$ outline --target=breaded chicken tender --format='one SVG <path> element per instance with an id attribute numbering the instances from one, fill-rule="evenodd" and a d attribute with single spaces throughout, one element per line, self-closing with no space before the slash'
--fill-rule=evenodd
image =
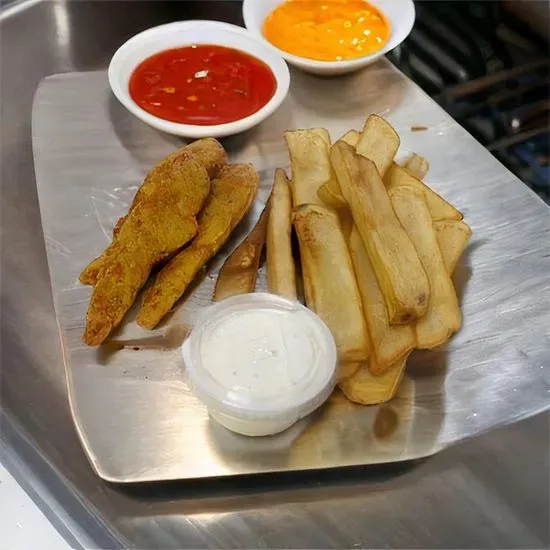
<path id="1" fill-rule="evenodd" d="M 259 183 L 259 177 L 254 167 L 250 164 L 225 165 L 221 170 L 217 179 L 212 182 L 212 190 L 204 209 L 199 216 L 199 232 L 190 245 L 176 256 L 159 272 L 154 283 L 145 293 L 143 302 L 137 320 L 138 324 L 145 328 L 153 329 L 172 308 L 185 291 L 200 269 L 217 253 L 249 209 L 256 195 Z"/>
<path id="2" fill-rule="evenodd" d="M 196 235 L 198 228 L 196 217 L 210 192 L 210 180 L 204 166 L 190 157 L 174 165 L 164 179 L 162 192 L 143 196 L 131 210 L 121 227 L 117 237 L 109 247 L 109 253 L 104 256 L 97 273 L 97 281 L 91 297 L 83 340 L 88 345 L 98 345 L 106 339 L 114 328 L 118 326 L 148 278 L 153 266 L 178 250 Z"/>
<path id="3" fill-rule="evenodd" d="M 138 190 L 129 209 L 128 214 L 132 212 L 141 201 L 158 193 L 163 193 L 167 181 L 171 179 L 174 173 L 179 171 L 180 165 L 190 158 L 193 158 L 206 169 L 208 176 L 212 179 L 216 177 L 220 169 L 227 162 L 227 155 L 221 144 L 213 138 L 204 138 L 191 143 L 171 154 L 160 162 L 151 170 Z M 112 244 L 97 258 L 92 261 L 83 271 L 80 276 L 81 284 L 95 285 L 103 262 L 113 252 Z M 113 229 L 113 244 L 119 234 L 128 215 L 120 218 Z M 196 204 L 189 204 L 189 211 L 196 211 Z"/>

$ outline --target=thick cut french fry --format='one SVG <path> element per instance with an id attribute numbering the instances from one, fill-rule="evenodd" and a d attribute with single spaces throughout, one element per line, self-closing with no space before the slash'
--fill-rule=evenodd
<path id="1" fill-rule="evenodd" d="M 269 203 L 265 208 L 255 226 L 249 234 L 244 240 L 225 261 L 218 275 L 214 292 L 213 301 L 219 301 L 232 296 L 254 292 L 258 270 L 262 251 L 265 245 L 267 224 L 269 213 Z"/>
<path id="2" fill-rule="evenodd" d="M 329 148 L 329 150 L 332 144 L 331 138 L 329 132 L 324 128 L 311 128 L 304 131 L 310 132 L 310 131 L 322 139 Z"/>
<path id="3" fill-rule="evenodd" d="M 361 299 L 347 245 L 345 241 L 337 214 L 328 208 L 316 205 L 302 205 L 293 212 L 293 221 L 299 241 L 305 296 L 307 305 L 318 314 L 331 330 L 334 337 L 340 360 L 344 362 L 364 361 L 368 356 L 369 346 Z"/>
<path id="4" fill-rule="evenodd" d="M 400 324 L 407 323 L 425 314 L 429 300 L 429 286 L 428 279 L 414 246 L 396 216 L 386 189 L 374 163 L 358 154 L 347 143 L 339 142 L 331 148 L 331 160 L 344 195 L 350 207 L 355 224 L 364 243 L 386 302 L 390 324 Z"/>
<path id="5" fill-rule="evenodd" d="M 325 182 L 318 190 L 318 196 L 326 205 L 338 208 L 348 207 L 340 192 L 335 192 L 332 188 L 336 188 L 334 182 L 329 189 L 329 182 Z M 361 133 L 355 130 L 350 130 L 339 139 L 345 142 L 354 147 L 355 147 L 361 138 Z"/>
<path id="6" fill-rule="evenodd" d="M 359 142 L 361 138 L 361 133 L 355 130 L 350 130 L 340 138 L 340 140 L 345 142 L 352 146 L 352 147 L 356 147 Z"/>
<path id="7" fill-rule="evenodd" d="M 371 355 L 369 366 L 372 374 L 377 375 L 387 370 L 400 357 L 410 352 L 414 345 L 415 339 L 412 325 L 390 325 L 388 320 L 386 306 L 367 253 L 356 228 L 354 228 L 349 238 L 349 247 L 357 277 L 360 291 L 362 296 L 364 311 L 370 337 Z M 433 223 L 447 272 L 451 275 L 459 259 L 466 247 L 472 231 L 463 221 L 453 220 L 444 220 Z"/>
<path id="8" fill-rule="evenodd" d="M 388 401 L 394 397 L 398 389 L 406 367 L 407 356 L 402 357 L 390 366 L 381 374 L 377 376 L 372 374 L 373 369 L 371 363 L 373 358 L 368 362 L 363 363 L 353 375 L 340 381 L 338 385 L 346 397 L 352 401 L 364 405 L 371 405 L 380 404 Z"/>
<path id="9" fill-rule="evenodd" d="M 338 211 L 344 235 L 349 243 L 349 247 L 363 301 L 363 306 L 371 341 L 373 359 L 370 363 L 374 374 L 378 374 L 386 369 L 398 357 L 412 349 L 414 342 L 414 333 L 410 325 L 390 325 L 388 319 L 384 298 L 381 292 L 370 261 L 357 229 L 353 227 L 353 220 L 348 209 L 342 209 Z M 447 272 L 452 274 L 460 257 L 467 246 L 471 235 L 471 230 L 465 222 L 457 220 L 440 220 L 433 223 Z"/>
<path id="10" fill-rule="evenodd" d="M 461 314 L 454 286 L 445 266 L 423 190 L 417 187 L 403 186 L 390 189 L 390 195 L 394 209 L 402 225 L 409 236 L 415 247 L 429 279 L 430 289 L 430 298 L 428 310 L 425 316 L 417 320 L 415 325 L 416 347 L 422 349 L 430 349 L 440 345 L 447 341 L 461 327 Z"/>
<path id="11" fill-rule="evenodd" d="M 464 221 L 456 220 L 440 220 L 433 223 L 438 242 L 445 265 L 446 269 L 449 274 L 453 273 L 460 258 L 467 246 L 472 233 L 471 229 Z"/>
<path id="12" fill-rule="evenodd" d="M 434 221 L 434 225 L 445 264 L 451 274 L 454 270 L 457 262 L 468 243 L 471 235 L 471 229 L 464 221 L 456 219 L 439 219 Z M 349 209 L 347 208 L 340 208 L 338 212 L 346 240 L 348 240 L 353 225 L 353 221 Z M 413 165 L 416 172 L 415 177 L 418 178 L 427 172 L 428 165 L 424 158 L 414 153 L 405 166 Z M 440 197 L 433 192 L 429 187 L 425 186 L 426 198 L 429 206 L 430 202 L 429 198 L 433 193 L 432 200 L 437 202 Z M 413 170 L 406 168 L 411 172 Z"/>
<path id="13" fill-rule="evenodd" d="M 376 115 L 370 115 L 365 123 L 364 128 L 359 140 L 355 145 L 357 153 L 373 161 L 382 178 L 391 166 L 400 144 L 400 139 L 398 135 L 388 122 Z M 345 196 L 339 186 L 339 182 L 331 180 L 324 184 L 319 191 L 319 195 L 323 201 L 332 206 L 341 206 L 345 204 Z M 348 132 L 341 141 L 347 142 L 350 145 L 354 146 L 353 139 Z"/>
<path id="14" fill-rule="evenodd" d="M 376 346 L 374 335 L 378 333 L 377 325 L 368 320 L 384 318 L 385 312 L 385 306 L 375 278 L 373 270 L 356 228 L 350 237 L 350 248 L 356 271 L 365 274 L 358 281 L 372 281 L 375 285 L 368 287 L 372 290 L 366 294 L 360 286 L 367 323 L 371 340 L 372 352 L 369 360 L 364 363 L 351 363 L 340 365 L 339 386 L 344 395 L 350 400 L 363 405 L 372 405 L 386 402 L 395 396 L 404 372 L 408 352 L 390 365 L 384 366 L 377 363 L 378 358 L 377 351 L 382 348 Z M 464 222 L 456 220 L 444 220 L 433 223 L 448 274 L 452 273 L 461 255 L 466 247 L 472 231 Z M 379 307 L 378 311 L 381 315 L 375 317 L 371 315 L 377 310 L 372 308 L 371 294 L 378 299 Z M 384 326 L 390 331 L 406 329 L 412 337 L 412 328 L 408 326 L 390 327 L 387 321 Z M 390 345 L 400 341 L 400 335 L 395 333 L 385 341 Z"/>
<path id="15" fill-rule="evenodd" d="M 354 226 L 353 218 L 351 212 L 348 207 L 337 210 L 343 232 L 346 242 L 348 242 Z"/>
<path id="16" fill-rule="evenodd" d="M 408 353 L 414 348 L 415 338 L 412 325 L 390 325 L 385 300 L 377 280 L 370 260 L 357 227 L 353 227 L 349 240 L 349 248 L 357 278 L 370 339 L 371 353 L 371 372 L 376 375 L 381 373 L 401 357 Z"/>
<path id="17" fill-rule="evenodd" d="M 422 181 L 429 169 L 429 165 L 426 159 L 418 154 L 414 153 L 407 161 L 403 167 L 412 175 Z"/>
<path id="18" fill-rule="evenodd" d="M 347 208 L 347 204 L 340 191 L 338 183 L 333 180 L 331 180 L 324 183 L 318 190 L 318 196 L 323 203 L 334 208 L 341 209 Z M 351 130 L 343 135 L 339 141 L 347 142 L 350 146 L 355 147 L 361 138 L 361 134 L 355 130 Z"/>
<path id="19" fill-rule="evenodd" d="M 317 194 L 321 185 L 328 181 L 335 180 L 329 157 L 330 137 L 326 129 L 320 128 L 312 128 L 314 129 L 286 131 L 284 135 L 290 155 L 292 175 L 291 184 L 294 208 L 304 204 L 324 204 Z"/>
<path id="20" fill-rule="evenodd" d="M 354 375 L 359 368 L 365 363 L 362 362 L 339 362 L 338 367 L 338 380 L 340 381 L 350 377 Z"/>
<path id="21" fill-rule="evenodd" d="M 442 219 L 452 219 L 461 220 L 463 217 L 461 213 L 449 203 L 421 181 L 409 173 L 405 168 L 393 163 L 391 167 L 384 178 L 384 182 L 388 190 L 390 190 L 395 187 L 404 186 L 408 186 L 417 187 L 423 190 L 425 194 L 427 203 L 431 216 L 434 221 Z"/>
<path id="22" fill-rule="evenodd" d="M 291 220 L 292 208 L 292 201 L 290 185 L 284 170 L 276 169 L 273 188 L 270 199 L 270 210 L 267 228 L 267 278 L 268 290 L 272 293 L 295 300 L 297 296 L 296 285 L 296 270 L 292 253 L 291 238 L 292 224 Z"/>
<path id="23" fill-rule="evenodd" d="M 345 200 L 339 191 L 335 192 L 329 187 L 328 182 L 319 187 L 317 194 L 322 203 L 328 206 L 339 209 L 348 207 Z"/>
<path id="24" fill-rule="evenodd" d="M 381 177 L 383 177 L 391 166 L 400 145 L 400 139 L 397 133 L 391 125 L 384 119 L 376 115 L 370 115 L 365 123 L 361 138 L 356 147 L 357 153 L 373 161 Z"/>

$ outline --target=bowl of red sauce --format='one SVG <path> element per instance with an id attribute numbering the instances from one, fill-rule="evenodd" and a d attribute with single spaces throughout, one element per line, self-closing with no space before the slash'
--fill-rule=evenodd
<path id="1" fill-rule="evenodd" d="M 287 96 L 290 80 L 288 68 L 282 57 L 272 48 L 240 27 L 220 22 L 195 20 L 171 23 L 149 29 L 131 38 L 118 49 L 111 60 L 108 71 L 108 79 L 114 95 L 131 113 L 154 128 L 172 134 L 190 138 L 219 137 L 240 133 L 258 124 L 273 113 Z"/>
<path id="2" fill-rule="evenodd" d="M 415 21 L 414 0 L 244 0 L 242 9 L 245 26 L 254 36 L 268 44 L 289 63 L 307 72 L 325 75 L 334 75 L 352 72 L 366 67 L 399 45 L 410 33 Z"/>

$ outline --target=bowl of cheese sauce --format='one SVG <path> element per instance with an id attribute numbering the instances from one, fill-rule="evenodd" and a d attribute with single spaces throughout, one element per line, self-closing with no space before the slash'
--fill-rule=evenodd
<path id="1" fill-rule="evenodd" d="M 336 349 L 331 332 L 315 313 L 298 303 L 271 294 L 254 293 L 234 297 L 221 301 L 206 309 L 182 347 L 187 379 L 198 398 L 205 404 L 211 417 L 231 431 L 249 436 L 263 436 L 278 433 L 288 428 L 323 404 L 332 392 L 336 383 Z"/>
<path id="2" fill-rule="evenodd" d="M 415 12 L 412 0 L 311 0 L 243 0 L 243 17 L 248 30 L 271 45 L 291 64 L 308 72 L 328 75 L 348 73 L 362 68 L 372 63 L 397 46 L 407 37 L 414 23 Z"/>

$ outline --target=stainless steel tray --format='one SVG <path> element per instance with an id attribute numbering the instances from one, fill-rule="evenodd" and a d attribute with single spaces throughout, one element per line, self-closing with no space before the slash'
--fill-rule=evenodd
<path id="1" fill-rule="evenodd" d="M 382 61 L 366 71 L 347 77 L 328 80 L 293 72 L 290 96 L 279 111 L 257 129 L 224 141 L 233 161 L 253 161 L 263 177 L 256 208 L 170 321 L 151 336 L 129 320 L 115 338 L 134 341 L 139 350 L 89 349 L 80 342 L 90 290 L 76 282 L 81 268 L 107 245 L 113 224 L 125 210 L 149 167 L 182 143 L 147 127 L 126 112 L 110 94 L 105 72 L 76 73 L 52 76 L 42 82 L 36 95 L 33 114 L 33 139 L 37 185 L 56 311 L 61 334 L 72 412 L 85 450 L 98 475 L 109 481 L 126 482 L 197 478 L 392 462 L 427 456 L 451 444 L 495 426 L 527 417 L 548 408 L 548 372 L 550 280 L 550 217 L 548 208 L 415 86 L 389 64 Z M 282 134 L 288 128 L 325 126 L 335 138 L 350 128 L 359 128 L 371 111 L 386 115 L 402 136 L 402 150 L 419 152 L 431 162 L 428 183 L 463 211 L 475 234 L 456 275 L 464 314 L 464 327 L 446 349 L 412 356 L 406 378 L 396 399 L 381 407 L 358 407 L 336 394 L 320 412 L 278 437 L 250 439 L 233 434 L 213 423 L 185 385 L 177 346 L 197 309 L 210 302 L 215 275 L 223 259 L 256 219 L 270 190 L 274 168 L 289 165 Z M 474 157 L 476 170 L 469 168 Z"/>

